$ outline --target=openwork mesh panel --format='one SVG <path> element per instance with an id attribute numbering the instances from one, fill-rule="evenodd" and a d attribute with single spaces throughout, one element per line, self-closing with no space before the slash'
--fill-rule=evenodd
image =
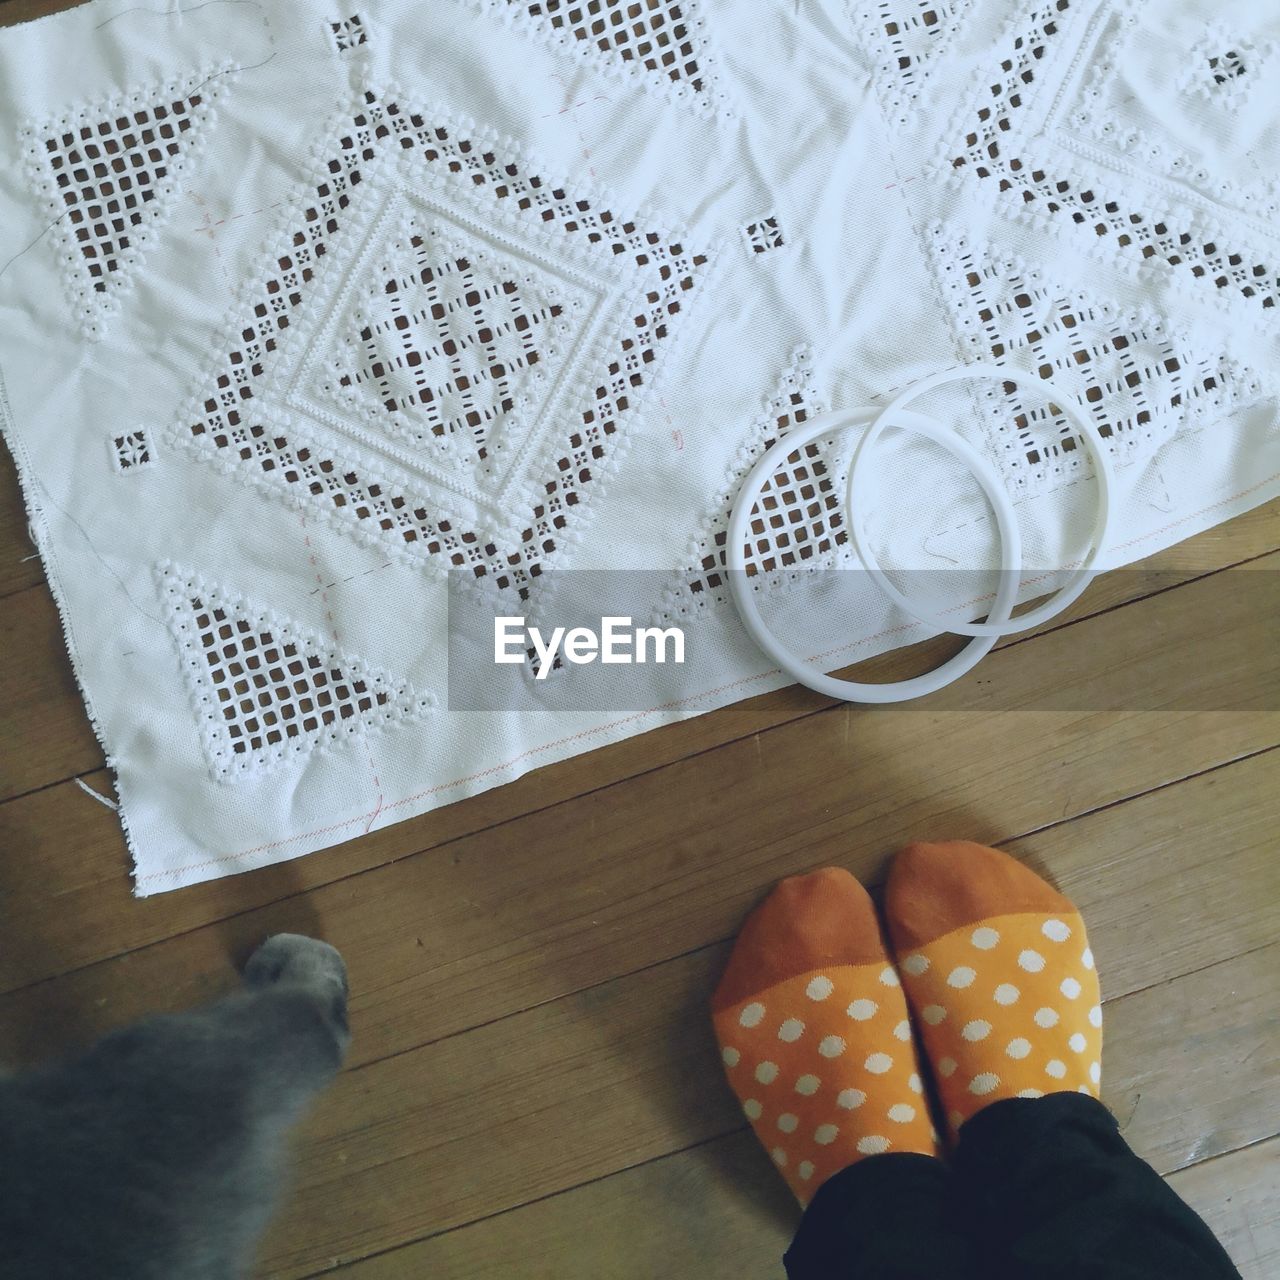
<path id="1" fill-rule="evenodd" d="M 608 451 L 707 258 L 676 241 L 529 173 L 493 146 L 371 94 L 340 138 L 313 199 L 298 211 L 288 249 L 277 257 L 251 310 L 188 431 L 196 447 L 245 465 L 255 476 L 305 495 L 327 514 L 420 555 L 435 557 L 523 595 L 558 548 L 573 511 L 601 472 Z M 525 514 L 517 543 L 437 513 L 435 501 L 423 492 L 366 476 L 363 463 L 334 455 L 263 421 L 255 406 L 266 366 L 315 279 L 369 161 L 384 148 L 438 180 L 460 182 L 494 202 L 494 216 L 592 244 L 633 282 L 614 345 L 599 367 L 582 370 L 584 394 L 560 422 L 546 454 L 539 497 Z M 469 260 L 426 256 L 401 275 L 399 263 L 380 286 L 400 300 L 355 334 L 364 349 L 345 376 L 379 393 L 387 416 L 397 418 L 410 403 L 435 415 L 431 432 L 469 430 L 479 436 L 510 394 L 513 378 L 537 364 L 542 330 L 558 316 L 553 285 L 526 292 L 498 273 L 478 274 Z"/>
<path id="2" fill-rule="evenodd" d="M 1147 454 L 1173 435 L 1184 422 L 1206 413 L 1213 417 L 1230 412 L 1240 398 L 1260 395 L 1257 379 L 1220 352 L 1196 350 L 1189 336 L 1170 333 L 1155 315 L 1126 315 L 1108 303 L 1049 286 L 1040 270 L 1021 262 L 992 259 L 973 250 L 963 239 L 953 238 L 938 250 L 938 269 L 973 360 L 1026 368 L 1074 393 L 1119 458 L 1138 448 Z M 1010 382 L 1003 387 L 1005 409 L 994 424 L 1006 468 L 1023 483 L 1040 482 L 1078 468 L 1084 455 L 1082 445 L 1053 405 Z"/>
<path id="3" fill-rule="evenodd" d="M 791 453 L 777 473 L 765 484 L 757 504 L 746 552 L 747 571 L 753 576 L 826 562 L 847 540 L 840 495 L 819 441 Z M 825 409 L 814 392 L 810 350 L 803 346 L 796 351 L 758 419 L 748 449 L 735 461 L 728 489 L 719 496 L 696 541 L 688 570 L 678 576 L 665 608 L 666 615 L 687 614 L 727 602 L 727 528 L 732 506 L 743 479 L 757 458 L 797 425 Z"/>
<path id="4" fill-rule="evenodd" d="M 530 17 L 547 22 L 553 29 L 571 34 L 573 38 L 676 82 L 687 82 L 696 90 L 704 88 L 692 27 L 687 18 L 687 4 L 666 0 L 536 0 L 509 0 L 524 9 Z"/>
<path id="5" fill-rule="evenodd" d="M 159 572 L 174 635 L 178 643 L 201 724 L 206 752 L 215 773 L 223 776 L 276 764 L 290 755 L 340 741 L 357 732 L 396 721 L 426 708 L 426 701 L 416 698 L 409 688 L 323 640 L 320 636 L 228 593 L 195 575 L 165 565 Z"/>
<path id="6" fill-rule="evenodd" d="M 461 434 L 474 441 L 479 456 L 485 457 L 487 433 L 494 422 L 513 409 L 524 374 L 541 363 L 553 337 L 546 333 L 546 322 L 562 315 L 563 307 L 539 284 L 513 279 L 481 260 L 442 248 L 426 233 L 413 232 L 393 243 L 388 259 L 378 265 L 345 347 L 338 384 L 347 388 L 363 388 L 390 414 L 399 416 L 401 429 L 412 438 L 420 429 L 441 438 Z"/>
<path id="7" fill-rule="evenodd" d="M 876 63 L 874 74 L 875 85 L 887 116 L 897 124 L 908 124 L 923 100 L 927 102 L 926 88 L 933 62 L 945 53 L 950 39 L 970 7 L 970 0 L 862 0 L 855 10 L 858 30 Z"/>
<path id="8" fill-rule="evenodd" d="M 73 127 L 43 140 L 45 158 L 75 242 L 97 292 L 105 291 L 113 274 L 120 270 L 136 238 L 136 229 L 149 217 L 152 205 L 166 185 L 172 167 L 205 99 L 197 92 L 185 98 L 137 106 L 118 115 Z"/>

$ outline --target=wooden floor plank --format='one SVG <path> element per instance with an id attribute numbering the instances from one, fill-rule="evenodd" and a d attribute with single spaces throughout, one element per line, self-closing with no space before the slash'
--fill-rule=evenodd
<path id="1" fill-rule="evenodd" d="M 727 935 L 764 883 L 827 860 L 844 861 L 869 878 L 892 848 L 906 839 L 946 835 L 996 841 L 1045 826 L 1280 742 L 1280 692 L 1270 621 L 1257 606 L 1257 592 L 1238 592 L 1204 609 L 1205 581 L 1144 603 L 1149 638 L 1142 674 L 1157 690 L 1199 680 L 1202 695 L 1243 710 L 1174 712 L 1114 711 L 987 713 L 894 708 L 883 714 L 842 706 L 474 835 L 182 936 L 164 963 L 141 952 L 132 963 L 139 978 L 159 965 L 187 975 L 216 970 L 228 944 L 242 949 L 273 928 L 322 929 L 367 972 L 366 1043 L 393 1036 L 417 1044 L 555 996 L 638 963 L 652 962 Z M 7 990 L 135 948 L 157 934 L 162 937 L 217 890 L 138 904 L 128 897 L 117 866 L 105 871 L 64 833 L 100 825 L 109 814 L 86 796 L 61 820 L 53 791 L 0 809 L 8 846 L 32 852 L 0 863 L 10 925 L 0 967 Z M 1048 670 L 1101 706 L 1114 699 L 1115 668 L 1093 656 L 1112 653 L 1126 630 L 1120 610 L 992 656 L 992 677 L 1009 700 L 1038 705 Z M 165 1004 L 190 994 L 166 976 L 153 989 Z M 380 1021 L 376 1008 L 408 997 L 412 1009 Z M 307 868 L 278 868 L 277 885 Z"/>
<path id="2" fill-rule="evenodd" d="M 0 441 L 0 600 L 44 580 L 43 567 L 31 541 L 27 527 L 27 518 L 13 461 L 4 444 Z M 0 24 L 4 21 L 5 8 L 0 4 Z"/>
<path id="3" fill-rule="evenodd" d="M 1280 875 L 1276 833 L 1280 825 L 1280 749 L 1268 752 L 1011 843 L 1005 847 L 1051 880 L 1078 905 L 1085 918 L 1103 971 L 1104 996 L 1116 998 L 1275 941 Z"/>
<path id="4" fill-rule="evenodd" d="M 1280 880 L 1274 835 L 1279 818 L 1280 749 L 1221 769 L 1012 842 L 1006 847 L 1051 878 L 1080 905 L 1091 925 L 1095 951 L 1102 957 L 1107 996 L 1112 998 L 1272 940 Z M 474 976 L 405 978 L 387 950 L 403 951 L 396 926 L 368 929 L 369 914 L 361 904 L 383 904 L 385 890 L 364 887 L 347 897 L 351 911 L 303 898 L 293 907 L 274 908 L 75 971 L 61 978 L 0 995 L 0 1026 L 11 1062 L 34 1061 L 67 1050 L 150 1010 L 184 1007 L 224 989 L 234 981 L 224 953 L 241 954 L 270 931 L 319 929 L 345 952 L 354 972 L 352 1064 L 372 1061 L 461 1029 L 454 1018 L 444 1023 L 428 1014 L 432 1005 L 467 1014 L 469 1025 L 518 1010 L 520 1004 L 486 998 L 490 985 Z M 583 985 L 664 958 L 652 934 L 618 938 Z M 883 859 L 878 846 L 832 850 L 832 857 L 873 883 Z M 695 946 L 727 938 L 737 923 L 714 912 Z M 560 951 L 574 945 L 573 933 L 549 942 L 538 966 L 553 966 Z M 1169 929 L 1168 922 L 1196 917 L 1196 929 Z M 536 998 L 562 994 L 546 987 L 554 968 Z M 475 967 L 484 968 L 483 952 L 471 951 Z M 755 896 L 767 889 L 767 878 L 752 885 Z M 1123 956 L 1123 966 L 1111 966 L 1112 955 Z"/>
<path id="5" fill-rule="evenodd" d="M 6 641 L 0 652 L 0 802 L 102 766 L 103 754 L 88 726 L 51 598 L 46 587 L 35 587 L 4 598 L 4 578 L 0 572 L 0 632 Z M 1280 547 L 1280 505 L 1278 501 L 1180 545 L 1102 577 L 1059 618 L 1035 630 L 1002 640 L 999 647 L 1015 644 L 1222 569 L 1255 559 Z M 929 667 L 958 645 L 944 638 L 860 664 L 858 678 L 891 679 Z M 793 691 L 793 696 L 777 700 L 777 712 L 766 706 L 758 727 L 764 729 L 786 717 L 806 714 L 830 703 L 814 695 Z M 18 568 L 31 572 L 37 563 L 17 564 L 27 554 L 25 528 L 18 537 L 15 515 L 12 532 L 19 545 L 8 546 L 0 536 L 0 567 L 6 554 Z"/>
<path id="6" fill-rule="evenodd" d="M 105 757 L 88 721 L 66 650 L 57 609 L 46 588 L 35 588 L 0 602 L 0 797 L 7 798 L 103 767 Z"/>
<path id="7" fill-rule="evenodd" d="M 448 1040 L 346 1073 L 304 1130 L 294 1191 L 266 1246 L 264 1274 L 291 1278 L 421 1235 L 447 1229 L 739 1129 L 744 1121 L 724 1083 L 705 1003 L 724 962 L 725 949 L 718 946 Z M 1274 1001 L 1280 942 L 1107 1004 L 1103 1092 L 1133 1147 L 1163 1172 L 1276 1135 L 1280 1127 L 1269 1097 L 1280 1066 L 1280 1015 Z"/>
<path id="8" fill-rule="evenodd" d="M 434 1044 L 369 1063 L 370 1045 L 396 1052 L 415 1031 L 419 990 L 403 983 L 385 987 L 378 952 L 358 953 L 341 927 L 321 930 L 346 951 L 352 963 L 354 1062 L 369 1064 L 345 1073 L 302 1138 L 299 1201 L 275 1237 L 290 1274 L 484 1216 L 732 1130 L 741 1122 L 720 1078 L 704 1005 L 729 949 L 718 944 Z M 1273 1119 L 1264 1095 L 1280 1063 L 1280 1030 L 1270 993 L 1280 970 L 1280 951 L 1270 943 L 1277 889 L 1273 834 L 1280 814 L 1275 751 L 1119 804 L 1016 842 L 1011 848 L 1074 895 L 1087 916 L 1108 1002 L 1106 1093 L 1134 1141 L 1168 1169 L 1265 1136 L 1253 1127 Z M 47 1045 L 62 1015 L 74 1025 L 122 1021 L 168 1002 L 162 984 L 179 988 L 178 1006 L 209 993 L 231 975 L 178 939 L 92 970 L 102 981 L 77 990 L 76 1009 L 59 1008 L 69 988 L 55 982 L 0 1003 L 5 1043 Z M 375 892 L 368 900 L 385 911 L 392 897 Z M 622 952 L 634 965 L 646 957 L 633 946 Z M 1203 1093 L 1211 1112 L 1187 1103 Z M 292 1261 L 315 1241 L 322 1251 Z M 566 959 L 552 951 L 539 964 Z M 1224 958 L 1247 949 L 1237 965 Z"/>
<path id="9" fill-rule="evenodd" d="M 399 1280 L 411 1276 L 474 1280 L 649 1280 L 656 1276 L 696 1276 L 703 1280 L 757 1280 L 784 1275 L 780 1260 L 793 1231 L 797 1213 L 782 1180 L 760 1154 L 754 1136 L 743 1130 L 697 1148 L 655 1161 L 506 1214 L 330 1272 L 338 1280 Z M 1273 1280 L 1280 1271 L 1280 1138 L 1274 1138 L 1174 1173 L 1169 1183 L 1205 1220 L 1232 1257 L 1244 1280 Z"/>
<path id="10" fill-rule="evenodd" d="M 1246 1280 L 1273 1280 L 1280 1272 L 1280 1137 L 1256 1144 L 1243 1150 L 1177 1172 L 1170 1180 L 1176 1191 L 1208 1222 Z"/>
<path id="11" fill-rule="evenodd" d="M 794 1200 L 750 1132 L 739 1130 L 690 1150 L 655 1160 L 525 1207 L 327 1272 L 337 1280 L 400 1280 L 412 1276 L 470 1280 L 649 1280 L 655 1277 L 697 1277 L 701 1280 L 783 1280 L 781 1259 L 799 1220 Z"/>
<path id="12" fill-rule="evenodd" d="M 82 0 L 5 0 L 0 5 L 0 25 L 13 25 L 43 17 L 77 6 Z"/>

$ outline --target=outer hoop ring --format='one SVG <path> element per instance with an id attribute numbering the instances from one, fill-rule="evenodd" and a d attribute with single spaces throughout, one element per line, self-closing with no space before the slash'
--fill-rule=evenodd
<path id="1" fill-rule="evenodd" d="M 994 509 L 1002 549 L 1000 581 L 989 618 L 1007 622 L 1015 602 L 1021 566 L 1020 530 L 1005 487 L 986 458 L 954 432 L 948 431 L 926 416 L 897 408 L 893 423 L 883 423 L 885 413 L 866 407 L 817 416 L 780 439 L 757 461 L 738 492 L 729 520 L 727 560 L 730 590 L 745 627 L 760 648 L 790 676 L 815 691 L 840 700 L 874 704 L 886 704 L 905 701 L 937 691 L 969 672 L 994 646 L 997 635 L 973 637 L 960 652 L 934 670 L 909 680 L 880 684 L 841 680 L 819 671 L 782 643 L 764 623 L 745 570 L 748 519 L 759 495 L 781 460 L 818 438 L 851 427 L 875 423 L 916 432 L 934 441 L 970 468 Z"/>
<path id="2" fill-rule="evenodd" d="M 1082 594 L 1097 573 L 1096 564 L 1103 551 L 1114 514 L 1114 478 L 1109 454 L 1096 427 L 1065 394 L 1049 382 L 990 364 L 972 364 L 931 375 L 900 392 L 874 419 L 853 453 L 847 481 L 846 500 L 851 539 L 863 567 L 870 572 L 883 591 L 904 611 L 926 625 L 956 634 L 996 638 L 1037 627 L 1064 610 Z M 882 432 L 900 417 L 906 404 L 936 387 L 973 378 L 990 378 L 1033 387 L 1054 403 L 1078 431 L 1094 464 L 1098 495 L 1098 511 L 1091 534 L 1089 552 L 1064 585 L 1039 607 L 1015 619 L 992 612 L 984 622 L 958 623 L 927 613 L 900 590 L 884 575 L 866 537 L 858 512 L 865 510 L 867 458 Z"/>

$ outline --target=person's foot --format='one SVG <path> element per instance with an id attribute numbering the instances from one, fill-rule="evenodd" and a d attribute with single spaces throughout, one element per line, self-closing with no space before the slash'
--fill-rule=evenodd
<path id="1" fill-rule="evenodd" d="M 1073 904 L 1025 866 L 1002 852 L 967 841 L 911 844 L 897 856 L 886 888 L 886 915 L 897 963 L 953 1135 L 972 1114 L 998 1100 L 1072 1091 L 1098 1096 L 1101 1076 L 1102 1021 L 1099 982 L 1082 920 Z"/>
<path id="2" fill-rule="evenodd" d="M 885 947 L 870 898 L 860 884 L 844 869 L 828 869 L 783 881 L 745 923 L 712 1003 L 713 1019 L 729 1081 L 765 1147 L 801 1202 L 806 1203 L 826 1179 L 862 1158 L 886 1152 L 937 1153 L 937 1140 L 929 1115 L 903 993 Z"/>

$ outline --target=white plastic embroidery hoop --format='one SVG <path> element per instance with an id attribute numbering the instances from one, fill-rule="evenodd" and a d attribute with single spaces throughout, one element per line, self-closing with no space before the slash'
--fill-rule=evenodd
<path id="1" fill-rule="evenodd" d="M 746 572 L 745 548 L 749 540 L 748 521 L 763 488 L 786 457 L 818 438 L 854 427 L 880 421 L 885 415 L 872 406 L 821 415 L 792 430 L 765 452 L 749 473 L 738 494 L 729 520 L 727 557 L 729 588 L 746 629 L 761 649 L 789 675 L 814 691 L 841 700 L 872 704 L 886 704 L 910 700 L 937 691 L 969 672 L 994 646 L 998 635 L 974 637 L 951 659 L 923 675 L 892 683 L 871 683 L 842 680 L 816 670 L 803 657 L 782 643 L 764 622 Z M 1008 620 L 1014 606 L 1022 564 L 1019 526 L 1005 487 L 988 461 L 962 438 L 922 414 L 896 408 L 890 427 L 912 431 L 934 441 L 970 469 L 992 505 L 1001 544 L 1001 577 L 989 618 L 1000 623 Z"/>
<path id="2" fill-rule="evenodd" d="M 850 536 L 860 561 L 882 589 L 907 614 L 938 630 L 974 637 L 998 637 L 1024 631 L 1040 625 L 1062 612 L 1082 594 L 1097 573 L 1095 566 L 1105 546 L 1114 513 L 1114 480 L 1110 458 L 1099 432 L 1067 395 L 1049 382 L 995 365 L 974 364 L 933 374 L 901 391 L 873 420 L 854 451 L 849 468 L 846 495 Z M 900 417 L 905 405 L 941 385 L 984 377 L 1031 387 L 1052 403 L 1076 429 L 1093 462 L 1098 494 L 1097 511 L 1087 554 L 1062 587 L 1042 605 L 1015 619 L 997 616 L 995 611 L 983 622 L 954 622 L 929 613 L 897 588 L 884 574 L 870 547 L 860 513 L 866 510 L 867 460 L 882 432 Z"/>

